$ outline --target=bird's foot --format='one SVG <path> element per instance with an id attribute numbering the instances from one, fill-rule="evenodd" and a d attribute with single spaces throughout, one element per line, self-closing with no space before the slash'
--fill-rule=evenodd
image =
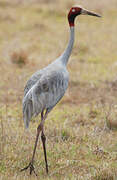
<path id="1" fill-rule="evenodd" d="M 32 162 L 30 162 L 29 165 L 22 169 L 21 168 L 21 172 L 28 169 L 29 167 L 30 169 L 30 175 L 31 175 L 33 171 L 36 176 L 38 175 L 36 173 Z"/>

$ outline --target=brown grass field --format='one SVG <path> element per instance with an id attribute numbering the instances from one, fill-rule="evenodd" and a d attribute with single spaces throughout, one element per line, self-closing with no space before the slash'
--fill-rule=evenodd
<path id="1" fill-rule="evenodd" d="M 34 180 L 38 179 L 59 180 L 117 180 L 117 0 L 104 0 L 100 1 L 80 0 L 28 0 L 0 0 L 0 180 Z M 64 97 L 49 115 L 45 123 L 45 133 L 47 137 L 47 153 L 49 165 L 49 175 L 46 175 L 41 141 L 38 145 L 35 160 L 35 168 L 38 178 L 33 173 L 30 177 L 29 170 L 20 173 L 20 169 L 28 164 L 32 155 L 33 148 L 36 134 L 36 129 L 41 117 L 32 118 L 29 130 L 25 130 L 22 115 L 22 106 L 23 90 L 26 82 L 33 73 L 47 65 L 59 56 L 64 50 L 67 44 L 69 36 L 69 28 L 67 20 L 67 14 L 70 8 L 73 4 L 79 4 L 88 9 L 99 13 L 104 17 L 100 18 L 81 16 L 76 20 L 75 39 L 74 48 L 68 64 L 68 69 L 70 73 L 70 78 L 69 87 Z"/>

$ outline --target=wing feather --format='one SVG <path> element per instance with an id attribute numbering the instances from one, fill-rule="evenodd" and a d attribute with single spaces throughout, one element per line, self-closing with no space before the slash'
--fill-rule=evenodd
<path id="1" fill-rule="evenodd" d="M 26 89 L 25 91 L 25 95 L 23 101 L 23 114 L 25 125 L 27 128 L 29 125 L 29 123 L 32 116 L 36 116 L 44 109 L 46 109 L 51 110 L 56 104 L 63 96 L 67 88 L 68 84 L 68 77 L 66 78 L 63 72 L 53 70 L 42 74 L 40 75 L 38 80 L 36 80 L 36 78 L 31 79 L 31 84 L 30 86 L 30 81 L 28 81 L 27 85 L 31 87 L 26 93 Z M 37 83 L 34 83 L 35 82 Z"/>

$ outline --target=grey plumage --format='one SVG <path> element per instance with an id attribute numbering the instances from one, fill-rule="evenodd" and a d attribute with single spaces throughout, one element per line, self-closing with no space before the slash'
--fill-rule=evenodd
<path id="1" fill-rule="evenodd" d="M 41 112 L 46 109 L 47 110 L 50 112 L 52 109 L 63 96 L 68 86 L 68 81 L 69 77 L 68 72 L 65 65 L 62 63 L 60 59 L 56 60 L 56 61 L 45 68 L 33 74 L 31 78 L 28 81 L 26 85 L 24 90 L 23 107 L 23 116 L 26 129 L 29 125 L 30 120 L 32 116 L 36 116 Z"/>
<path id="2" fill-rule="evenodd" d="M 40 70 L 33 74 L 29 80 L 28 80 L 26 85 L 24 89 L 23 108 L 23 116 L 25 127 L 28 128 L 29 124 L 30 121 L 32 116 L 36 116 L 44 110 L 47 110 L 49 113 L 52 109 L 63 96 L 68 86 L 69 74 L 66 67 L 67 63 L 73 47 L 74 39 L 74 27 L 71 27 L 70 30 L 70 37 L 68 45 L 62 55 L 53 62 L 46 67 Z"/>
<path id="3" fill-rule="evenodd" d="M 52 109 L 63 96 L 68 86 L 69 74 L 66 67 L 69 57 L 70 57 L 74 42 L 74 27 L 71 27 L 70 30 L 70 37 L 68 45 L 62 55 L 53 62 L 46 67 L 34 73 L 28 81 L 24 89 L 23 108 L 23 116 L 25 127 L 28 128 L 29 124 L 30 121 L 32 116 L 36 116 L 44 110 L 47 110 L 49 113 Z"/>

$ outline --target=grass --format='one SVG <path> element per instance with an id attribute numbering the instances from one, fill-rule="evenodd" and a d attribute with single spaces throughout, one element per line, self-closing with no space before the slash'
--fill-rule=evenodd
<path id="1" fill-rule="evenodd" d="M 68 69 L 70 73 L 70 80 L 69 87 L 64 97 L 49 115 L 45 125 L 45 133 L 47 137 L 47 152 L 49 167 L 49 175 L 47 176 L 45 172 L 45 166 L 41 142 L 38 145 L 35 161 L 35 169 L 38 175 L 37 179 L 34 174 L 30 176 L 28 171 L 21 173 L 20 169 L 27 165 L 31 157 L 36 134 L 36 130 L 40 117 L 35 118 L 31 121 L 29 130 L 25 130 L 22 118 L 22 107 L 23 89 L 28 78 L 37 70 L 42 68 L 51 62 L 63 52 L 68 41 L 69 35 L 68 23 L 66 17 L 68 11 L 72 4 L 76 4 L 77 1 L 70 0 L 58 1 L 49 0 L 39 1 L 29 1 L 31 2 L 14 0 L 12 2 L 8 0 L 0 1 L 0 94 L 0 180 L 5 180 L 9 179 L 16 180 L 51 179 L 66 179 L 91 180 L 117 180 L 117 144 L 116 140 L 117 132 L 116 104 L 117 100 L 117 65 L 116 61 L 117 53 L 117 40 L 116 35 L 117 23 L 116 18 L 117 14 L 116 7 L 116 0 L 105 0 L 98 2 L 94 0 L 91 4 L 89 0 L 83 2 L 79 0 L 79 4 L 82 4 L 85 8 L 90 9 L 102 14 L 102 19 L 91 17 L 81 16 L 76 20 L 75 41 L 73 52 L 68 65 Z"/>

